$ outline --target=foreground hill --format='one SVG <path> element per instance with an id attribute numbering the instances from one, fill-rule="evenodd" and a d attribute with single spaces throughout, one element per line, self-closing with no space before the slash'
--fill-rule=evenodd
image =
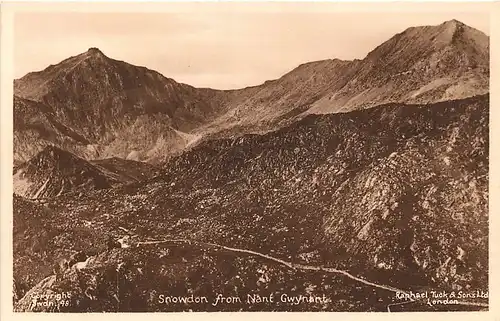
<path id="1" fill-rule="evenodd" d="M 69 192 L 88 192 L 94 190 L 109 188 L 121 184 L 125 184 L 144 180 L 153 176 L 157 173 L 157 169 L 151 165 L 144 163 L 116 158 L 100 160 L 89 162 L 55 146 L 48 146 L 30 160 L 14 167 L 13 185 L 14 193 L 30 199 L 42 199 L 56 197 Z"/>
<path id="2" fill-rule="evenodd" d="M 367 110 L 321 117 L 309 116 L 298 123 L 277 132 L 261 136 L 247 136 L 234 140 L 208 142 L 168 164 L 164 179 L 186 188 L 200 191 L 193 207 L 188 206 L 176 213 L 196 212 L 195 229 L 200 237 L 263 249 L 295 258 L 305 254 L 320 255 L 319 261 L 353 268 L 361 265 L 366 269 L 417 274 L 411 279 L 454 287 L 472 286 L 471 282 L 486 283 L 483 269 L 487 265 L 488 108 L 488 97 L 482 96 L 466 100 L 446 102 L 427 106 L 388 105 Z M 464 269 L 465 252 L 468 256 L 469 267 Z M 398 282 L 408 282 L 410 278 L 402 276 Z M 201 222 L 202 213 L 206 215 L 205 227 Z"/>
<path id="3" fill-rule="evenodd" d="M 17 166 L 14 169 L 14 193 L 29 198 L 46 198 L 58 196 L 71 190 L 89 191 L 95 189 L 111 188 L 111 185 L 104 174 L 94 166 L 88 162 L 66 151 L 60 149 L 54 146 L 48 146 L 34 157 L 27 162 Z"/>
<path id="4" fill-rule="evenodd" d="M 472 98 L 429 105 L 410 105 L 394 104 L 346 113 L 327 115 L 311 115 L 281 130 L 263 135 L 248 135 L 235 139 L 204 142 L 166 164 L 162 172 L 153 179 L 112 189 L 100 190 L 81 195 L 75 192 L 47 201 L 46 208 L 51 214 L 45 222 L 60 232 L 52 237 L 50 251 L 76 253 L 95 246 L 86 263 L 69 267 L 56 276 L 39 276 L 27 274 L 41 282 L 17 303 L 17 310 L 30 311 L 30 298 L 37 293 L 69 291 L 78 302 L 63 310 L 122 311 L 207 310 L 203 307 L 158 305 L 158 295 L 207 295 L 213 299 L 216 293 L 227 293 L 246 297 L 249 292 L 268 292 L 325 295 L 332 297 L 334 304 L 295 306 L 292 310 L 385 310 L 394 299 L 396 290 L 448 290 L 463 291 L 488 290 L 488 95 Z M 109 237 L 130 244 L 119 249 L 97 247 Z M 240 306 L 209 308 L 213 310 L 251 310 L 255 307 L 244 303 Z M 463 309 L 463 304 L 445 307 L 454 310 Z M 158 280 L 151 293 L 151 278 Z M 282 309 L 267 304 L 265 310 Z M 46 260 L 56 260 L 58 256 L 47 255 Z M 86 238 L 74 237 L 78 233 L 86 233 Z"/>
<path id="5" fill-rule="evenodd" d="M 193 146 L 205 139 L 231 137 L 245 134 L 272 131 L 288 125 L 308 114 L 343 112 L 392 102 L 427 103 L 464 98 L 489 92 L 489 38 L 485 34 L 453 19 L 437 26 L 412 27 L 396 35 L 373 50 L 363 60 L 343 61 L 336 59 L 305 63 L 278 79 L 266 82 L 259 86 L 227 91 L 201 89 L 178 83 L 152 70 L 112 59 L 95 48 L 37 72 L 30 73 L 14 82 L 15 93 L 14 154 L 16 163 L 28 160 L 47 145 L 56 145 L 86 159 L 119 157 L 159 164 L 170 156 Z"/>

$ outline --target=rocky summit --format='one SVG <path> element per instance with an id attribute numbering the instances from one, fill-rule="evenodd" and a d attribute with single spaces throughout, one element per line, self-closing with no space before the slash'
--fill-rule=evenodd
<path id="1" fill-rule="evenodd" d="M 328 60 L 303 64 L 281 78 L 255 87 L 225 91 L 201 89 L 178 83 L 151 70 L 109 58 L 96 48 L 15 81 L 14 105 L 14 186 L 13 207 L 14 277 L 13 298 L 15 311 L 76 312 L 245 311 L 446 311 L 488 310 L 489 40 L 484 34 L 453 19 L 440 25 L 409 28 L 371 51 L 364 59 L 352 61 Z M 437 292 L 455 297 L 436 299 Z"/>

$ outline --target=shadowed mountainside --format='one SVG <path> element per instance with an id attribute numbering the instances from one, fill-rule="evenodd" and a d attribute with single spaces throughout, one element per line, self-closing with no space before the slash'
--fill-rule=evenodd
<path id="1" fill-rule="evenodd" d="M 127 184 L 146 180 L 157 175 L 159 171 L 159 168 L 147 163 L 136 161 L 123 159 L 114 157 L 114 158 L 95 160 L 89 161 L 109 178 L 115 185 L 120 184 Z"/>
<path id="2" fill-rule="evenodd" d="M 85 146 L 90 143 L 88 140 L 57 120 L 53 111 L 47 105 L 30 100 L 14 96 L 13 124 L 14 128 L 13 138 L 14 152 L 14 165 L 18 165 L 24 161 L 28 160 L 46 147 L 46 146 L 55 145 L 72 152 L 85 150 L 79 146 Z"/>

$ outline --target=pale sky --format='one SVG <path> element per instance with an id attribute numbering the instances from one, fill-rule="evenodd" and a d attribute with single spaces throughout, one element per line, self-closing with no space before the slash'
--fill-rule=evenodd
<path id="1" fill-rule="evenodd" d="M 14 23 L 14 53 L 15 77 L 19 78 L 28 72 L 41 70 L 66 58 L 84 52 L 91 47 L 97 47 L 109 57 L 156 70 L 165 76 L 198 87 L 208 87 L 220 89 L 231 89 L 261 84 L 266 80 L 278 78 L 301 63 L 325 59 L 362 59 L 371 50 L 394 35 L 411 26 L 436 25 L 448 20 L 456 19 L 489 35 L 489 16 L 485 13 L 443 12 L 443 10 L 432 13 L 370 12 L 335 12 L 331 10 L 304 11 L 289 5 L 286 10 L 250 10 L 246 9 L 218 10 L 224 6 L 213 3 L 209 11 L 202 6 L 176 12 L 144 13 L 55 12 L 37 13 L 16 13 Z M 425 7 L 431 4 L 421 3 Z"/>

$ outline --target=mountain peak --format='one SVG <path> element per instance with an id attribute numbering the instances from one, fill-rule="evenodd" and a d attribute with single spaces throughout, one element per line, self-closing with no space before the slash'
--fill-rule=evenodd
<path id="1" fill-rule="evenodd" d="M 451 19 L 451 20 L 446 21 L 442 24 L 444 25 L 455 26 L 464 26 L 465 24 L 460 21 L 459 21 L 455 19 Z"/>
<path id="2" fill-rule="evenodd" d="M 446 21 L 440 25 L 442 32 L 447 34 L 453 37 L 456 33 L 461 31 L 465 28 L 467 28 L 472 29 L 465 24 L 457 20 L 453 19 L 452 20 Z"/>
<path id="3" fill-rule="evenodd" d="M 87 51 L 80 55 L 80 57 L 96 59 L 100 60 L 101 59 L 107 58 L 107 57 L 99 48 L 95 47 L 92 47 L 87 50 Z"/>
<path id="4" fill-rule="evenodd" d="M 92 47 L 87 50 L 88 55 L 89 54 L 94 55 L 104 55 L 100 49 L 96 47 Z"/>
<path id="5" fill-rule="evenodd" d="M 429 25 L 423 26 L 411 27 L 407 29 L 403 32 L 397 35 L 406 35 L 415 38 L 420 38 L 425 37 L 434 39 L 438 39 L 444 42 L 448 42 L 452 40 L 456 37 L 465 33 L 469 36 L 477 38 L 488 38 L 483 32 L 472 27 L 462 22 L 455 19 L 450 19 L 452 20 L 445 21 L 438 25 Z"/>
<path id="6" fill-rule="evenodd" d="M 451 45 L 455 45 L 460 44 L 461 50 L 466 46 L 476 48 L 470 52 L 478 52 L 482 54 L 488 52 L 489 38 L 484 33 L 465 24 L 453 18 L 438 25 L 432 25 L 411 27 L 396 35 L 373 50 L 368 56 L 377 59 L 388 54 L 396 56 L 395 60 L 406 61 L 406 58 L 401 58 L 402 53 L 412 56 L 419 52 L 422 57 L 438 51 Z"/>
<path id="7" fill-rule="evenodd" d="M 442 23 L 442 25 L 449 28 L 453 28 L 468 27 L 465 23 L 464 23 L 455 19 L 451 19 L 451 20 L 446 21 Z"/>
<path id="8" fill-rule="evenodd" d="M 483 32 L 467 25 L 457 20 L 453 19 L 443 23 L 439 26 L 439 30 L 441 35 L 440 38 L 445 41 L 449 43 L 464 45 L 466 45 L 476 48 L 473 50 L 480 52 L 485 56 L 488 55 L 489 49 L 489 37 Z"/>

